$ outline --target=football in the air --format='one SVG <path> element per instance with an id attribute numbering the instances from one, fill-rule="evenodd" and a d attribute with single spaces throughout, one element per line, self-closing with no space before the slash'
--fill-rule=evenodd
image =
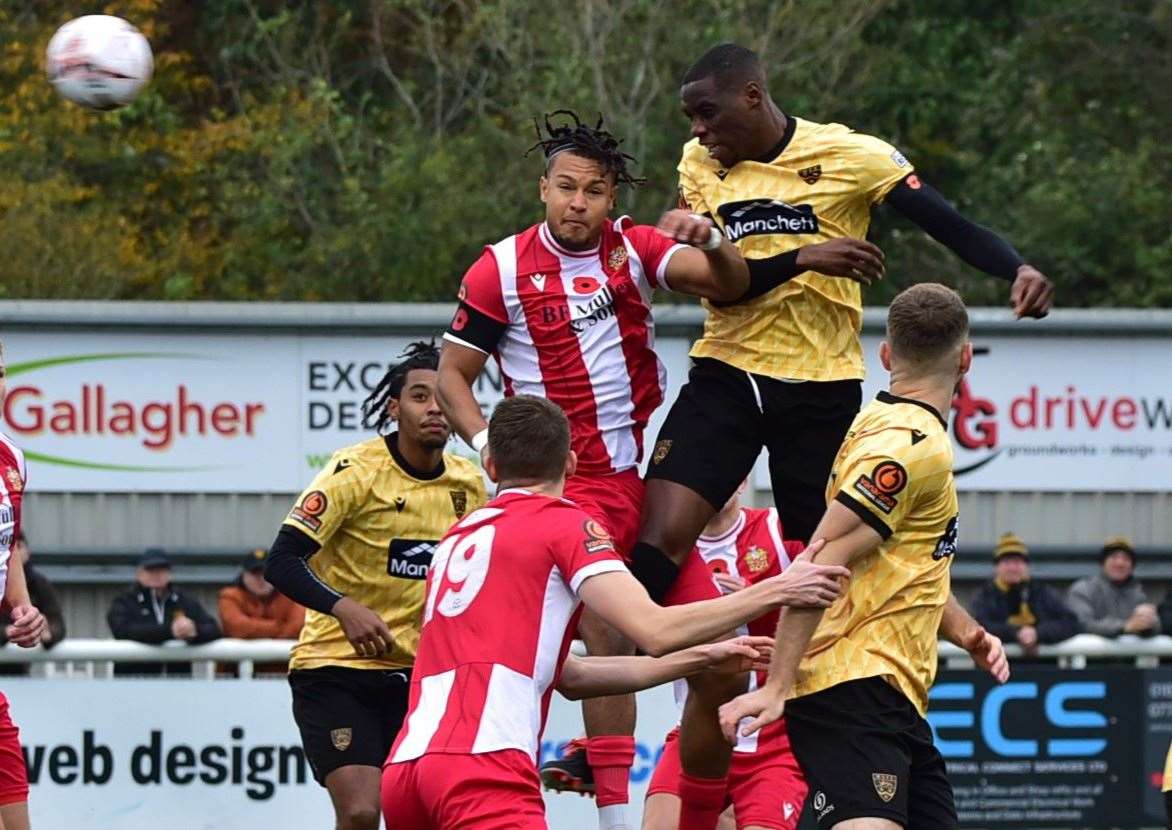
<path id="1" fill-rule="evenodd" d="M 49 80 L 62 96 L 84 107 L 100 110 L 114 109 L 130 103 L 150 78 L 153 70 L 153 55 L 148 41 L 136 27 L 121 18 L 105 15 L 88 15 L 73 19 L 59 28 L 48 44 L 46 68 Z"/>

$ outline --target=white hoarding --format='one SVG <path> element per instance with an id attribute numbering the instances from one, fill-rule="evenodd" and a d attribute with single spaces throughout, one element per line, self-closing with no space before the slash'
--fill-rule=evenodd
<path id="1" fill-rule="evenodd" d="M 40 491 L 298 492 L 335 449 L 369 436 L 361 426 L 360 404 L 407 342 L 405 337 L 337 337 L 285 334 L 131 334 L 98 331 L 68 335 L 17 331 L 5 337 L 9 376 L 3 426 L 29 454 L 32 488 Z M 961 489 L 1080 490 L 1162 490 L 1172 488 L 1172 399 L 1166 378 L 1172 352 L 1167 339 L 977 337 L 972 375 L 954 404 L 951 424 Z M 668 402 L 686 379 L 688 341 L 661 337 L 658 348 L 669 373 Z M 869 370 L 865 400 L 887 382 L 876 356 L 878 337 L 864 338 Z M 492 362 L 478 382 L 477 395 L 489 406 L 501 396 L 500 379 Z M 666 406 L 654 418 L 647 436 L 653 440 Z M 757 485 L 768 487 L 767 471 L 759 464 Z"/>
<path id="2" fill-rule="evenodd" d="M 255 830 L 259 827 L 322 828 L 334 826 L 328 794 L 312 780 L 292 717 L 289 687 L 283 680 L 213 681 L 164 679 L 56 680 L 9 678 L 3 683 L 29 764 L 31 824 L 37 828 L 101 828 L 105 830 L 155 830 L 161 826 L 191 830 Z M 662 749 L 662 739 L 676 720 L 670 685 L 641 694 L 636 763 L 632 771 L 632 810 L 636 825 L 650 773 Z M 580 707 L 555 695 L 541 749 L 548 754 L 581 732 Z M 592 800 L 546 794 L 548 821 L 553 828 L 592 827 L 597 821 Z"/>

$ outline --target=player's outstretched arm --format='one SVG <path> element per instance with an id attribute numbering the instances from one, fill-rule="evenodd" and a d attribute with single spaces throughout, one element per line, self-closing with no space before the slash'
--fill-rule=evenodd
<path id="1" fill-rule="evenodd" d="M 636 692 L 678 679 L 710 671 L 732 674 L 767 668 L 773 645 L 773 638 L 760 636 L 743 636 L 721 642 L 696 646 L 660 657 L 578 657 L 568 654 L 557 689 L 564 697 L 574 700 L 590 697 L 617 695 Z"/>
<path id="2" fill-rule="evenodd" d="M 828 606 L 841 592 L 840 580 L 849 576 L 849 570 L 838 566 L 821 564 L 805 568 L 789 568 L 781 574 L 724 597 L 692 603 L 685 606 L 661 607 L 652 600 L 644 587 L 626 570 L 605 572 L 590 577 L 582 583 L 579 593 L 584 603 L 648 654 L 655 656 L 712 640 L 770 610 L 789 604 Z"/>
<path id="3" fill-rule="evenodd" d="M 749 269 L 739 250 L 716 229 L 715 225 L 709 218 L 680 209 L 665 212 L 658 225 L 658 230 L 663 236 L 692 247 L 678 252 L 669 260 L 664 275 L 665 282 L 672 290 L 720 302 L 732 302 L 742 297 L 749 287 Z"/>
<path id="4" fill-rule="evenodd" d="M 445 339 L 442 345 L 437 375 L 437 398 L 444 415 L 457 433 L 471 446 L 473 438 L 487 429 L 487 422 L 473 393 L 472 385 L 485 366 L 488 355 L 480 350 Z M 473 447 L 479 451 L 483 447 Z"/>
<path id="5" fill-rule="evenodd" d="M 968 652 L 977 665 L 988 672 L 1000 683 L 1007 682 L 1010 673 L 1008 662 L 1001 640 L 981 626 L 960 604 L 950 592 L 938 630 L 939 636 Z"/>
<path id="6" fill-rule="evenodd" d="M 1055 291 L 1053 283 L 1034 267 L 1026 263 L 1010 243 L 995 232 L 966 218 L 939 193 L 912 173 L 893 188 L 886 198 L 888 203 L 971 266 L 988 274 L 1011 282 L 1010 304 L 1018 318 L 1026 317 L 1039 318 L 1046 316 L 1053 304 Z"/>
<path id="7" fill-rule="evenodd" d="M 740 731 L 746 736 L 781 718 L 785 700 L 794 683 L 799 664 L 822 617 L 823 608 L 787 607 L 781 611 L 776 634 L 774 654 L 766 684 L 757 690 L 740 696 L 722 706 L 719 715 L 721 728 L 729 743 L 736 744 L 738 724 L 747 716 L 753 719 Z M 818 563 L 846 566 L 874 550 L 882 543 L 882 537 L 857 514 L 837 501 L 832 501 L 812 537 L 826 540 L 823 549 L 813 554 Z"/>

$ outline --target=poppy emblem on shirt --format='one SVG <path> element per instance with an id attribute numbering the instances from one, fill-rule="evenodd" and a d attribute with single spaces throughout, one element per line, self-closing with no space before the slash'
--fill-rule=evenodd
<path id="1" fill-rule="evenodd" d="M 657 465 L 663 462 L 666 458 L 671 449 L 672 443 L 672 439 L 660 439 L 655 446 L 652 457 L 652 463 Z"/>
<path id="2" fill-rule="evenodd" d="M 468 323 L 469 317 L 466 311 L 462 308 L 455 313 L 451 325 L 452 330 L 457 332 L 463 330 Z"/>
<path id="3" fill-rule="evenodd" d="M 624 246 L 619 246 L 612 249 L 609 254 L 607 261 L 608 267 L 612 270 L 617 270 L 627 261 L 628 255 Z"/>
<path id="4" fill-rule="evenodd" d="M 815 165 L 801 169 L 797 172 L 800 178 L 809 185 L 815 184 L 820 178 L 822 174 L 822 169 L 820 163 Z"/>
<path id="5" fill-rule="evenodd" d="M 591 294 L 597 291 L 600 285 L 599 281 L 592 277 L 576 277 L 573 281 L 573 290 L 579 294 Z"/>
<path id="6" fill-rule="evenodd" d="M 729 573 L 729 569 L 726 563 L 722 560 L 718 559 L 714 559 L 708 563 L 710 571 L 713 575 L 727 574 Z"/>
<path id="7" fill-rule="evenodd" d="M 6 470 L 5 475 L 8 485 L 9 490 L 14 493 L 20 493 L 23 489 L 23 481 L 18 471 L 11 467 Z"/>
<path id="8" fill-rule="evenodd" d="M 769 559 L 766 551 L 759 546 L 755 546 L 746 553 L 744 558 L 746 566 L 751 573 L 760 573 L 767 568 Z"/>

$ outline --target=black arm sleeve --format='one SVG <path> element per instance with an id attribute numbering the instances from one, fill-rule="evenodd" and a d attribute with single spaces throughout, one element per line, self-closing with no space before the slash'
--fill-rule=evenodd
<path id="1" fill-rule="evenodd" d="M 797 266 L 798 248 L 771 257 L 756 259 L 745 258 L 750 277 L 749 286 L 741 297 L 732 302 L 711 302 L 715 306 L 726 306 L 754 299 L 789 281 L 804 271 Z"/>
<path id="2" fill-rule="evenodd" d="M 445 333 L 445 338 L 459 344 L 469 346 L 488 354 L 494 352 L 507 327 L 506 323 L 501 322 L 464 302 L 460 302 L 452 321 Z"/>
<path id="3" fill-rule="evenodd" d="M 283 594 L 301 605 L 324 614 L 330 614 L 333 606 L 343 595 L 322 581 L 308 566 L 308 559 L 320 549 L 320 545 L 307 535 L 289 525 L 283 525 L 271 547 L 265 566 L 265 578 Z"/>
<path id="4" fill-rule="evenodd" d="M 1017 270 L 1025 262 L 1020 254 L 1005 240 L 995 232 L 964 217 L 931 186 L 916 178 L 912 187 L 908 177 L 901 181 L 886 197 L 886 202 L 921 228 L 933 238 L 950 249 L 969 265 L 991 275 L 1011 282 L 1015 279 Z"/>

